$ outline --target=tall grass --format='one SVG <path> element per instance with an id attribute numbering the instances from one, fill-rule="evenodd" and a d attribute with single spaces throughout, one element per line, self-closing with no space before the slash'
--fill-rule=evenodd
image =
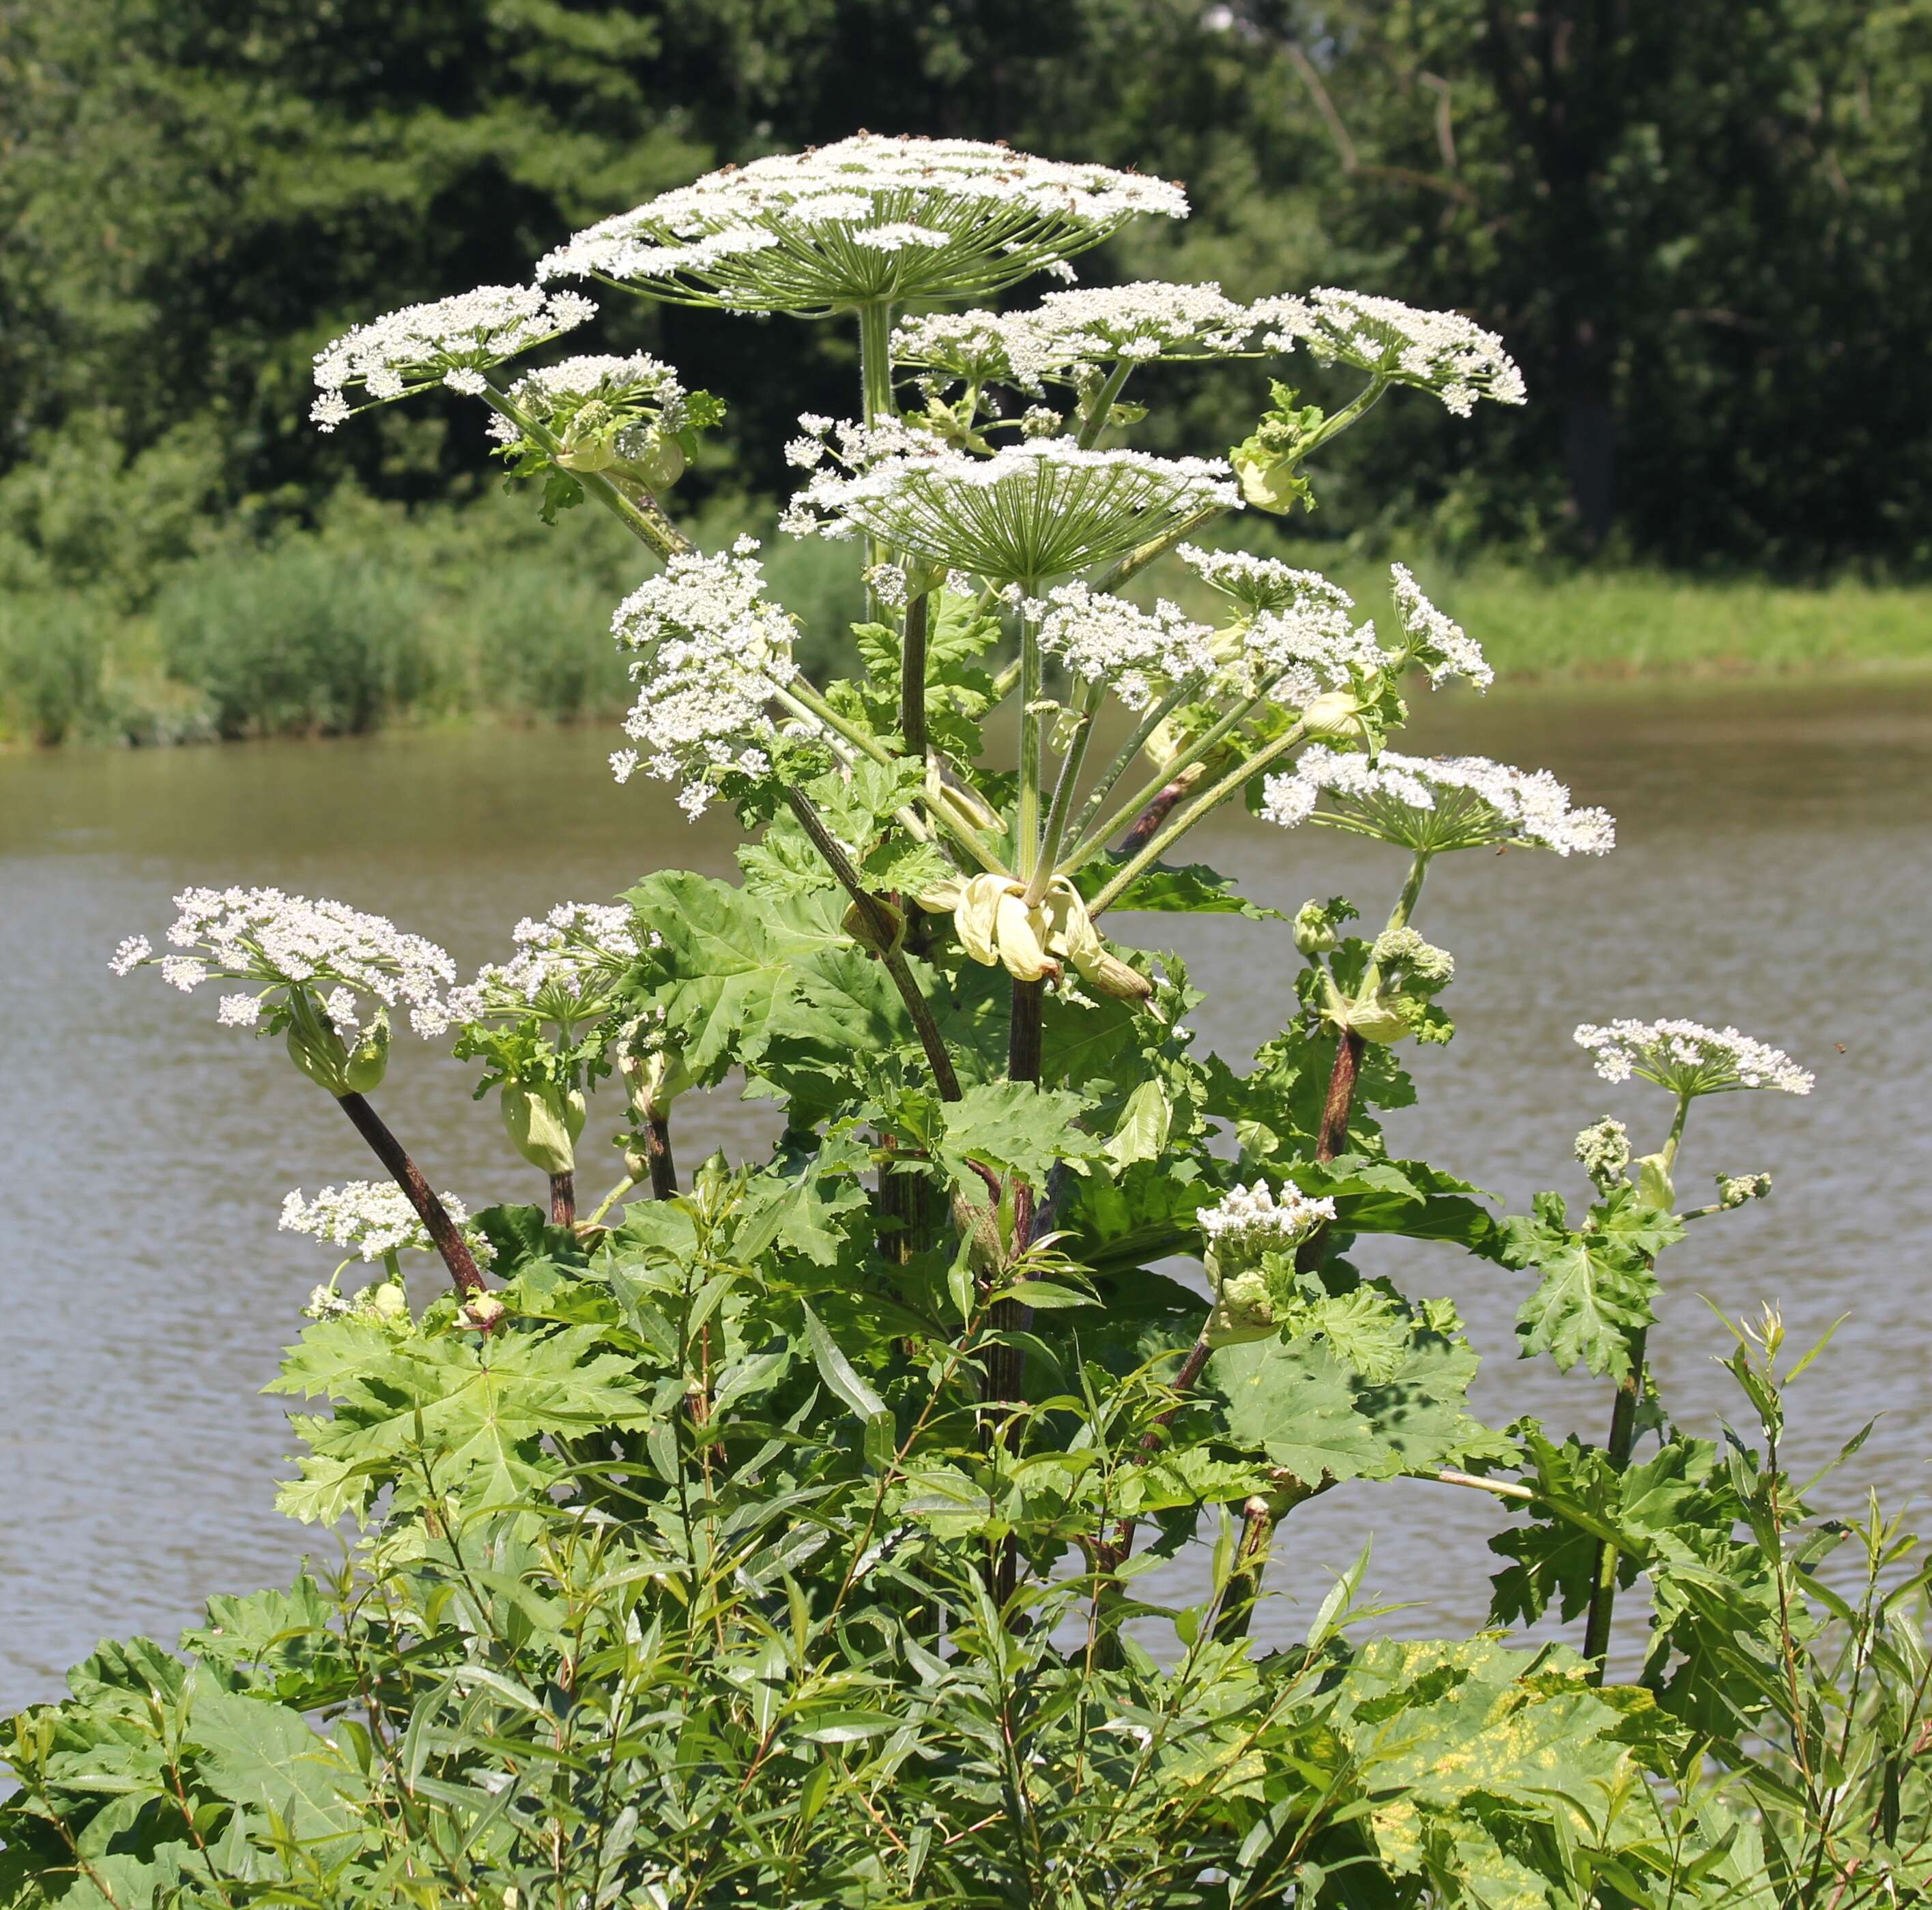
<path id="1" fill-rule="evenodd" d="M 609 637 L 610 611 L 652 564 L 614 523 L 584 510 L 546 529 L 523 496 L 406 514 L 350 494 L 317 527 L 260 544 L 232 528 L 212 531 L 198 553 L 169 565 L 143 599 L 116 583 L 80 591 L 16 578 L 0 595 L 0 740 L 172 742 L 209 737 L 354 732 L 398 721 L 436 722 L 487 715 L 502 721 L 560 721 L 614 718 L 630 699 L 626 661 Z M 1543 677 L 1793 670 L 1932 661 L 1932 591 L 1850 581 L 1796 588 L 1749 579 L 1706 581 L 1625 568 L 1564 574 L 1497 558 L 1412 560 L 1425 589 L 1481 640 L 1499 673 Z M 800 616 L 809 667 L 834 664 L 861 609 L 844 550 L 773 535 L 766 508 L 716 502 L 692 526 L 700 544 L 714 548 L 747 527 L 760 536 L 773 592 Z M 1267 542 L 1272 526 L 1241 521 L 1241 541 L 1329 574 L 1353 592 L 1364 614 L 1388 615 L 1387 565 L 1337 547 Z M 1191 573 L 1171 560 L 1148 574 L 1138 587 L 1206 613 L 1211 607 Z"/>

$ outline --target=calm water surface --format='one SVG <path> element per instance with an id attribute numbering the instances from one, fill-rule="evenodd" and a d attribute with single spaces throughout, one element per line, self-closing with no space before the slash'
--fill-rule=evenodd
<path id="1" fill-rule="evenodd" d="M 274 1225 L 283 1192 L 371 1172 L 351 1131 L 277 1051 L 213 1026 L 212 996 L 182 1000 L 148 973 L 116 983 L 104 961 L 122 934 L 165 927 L 169 895 L 188 883 L 266 883 L 340 896 L 443 940 L 464 965 L 501 952 L 509 923 L 561 898 L 604 898 L 656 865 L 730 872 L 729 824 L 688 827 L 655 790 L 609 784 L 605 735 L 583 731 L 395 737 L 355 743 L 0 758 L 0 1711 L 56 1692 L 60 1671 L 106 1633 L 174 1635 L 207 1593 L 272 1582 L 334 1540 L 278 1519 L 269 1501 L 289 1442 L 278 1403 L 259 1396 L 324 1258 Z M 1671 1258 L 1661 1372 L 1680 1417 L 1706 1429 L 1730 1404 L 1712 1359 L 1727 1343 L 1699 1293 L 1734 1313 L 1775 1299 L 1798 1335 L 1851 1316 L 1796 1402 L 1800 1445 L 1817 1457 L 1882 1413 L 1858 1466 L 1900 1501 L 1920 1493 L 1932 1375 L 1926 1324 L 1932 1172 L 1932 907 L 1926 847 L 1932 807 L 1932 685 L 1888 685 L 1447 698 L 1425 709 L 1415 745 L 1547 764 L 1618 816 L 1623 847 L 1602 864 L 1522 854 L 1449 858 L 1432 877 L 1420 924 L 1458 957 L 1456 1042 L 1414 1057 L 1422 1105 L 1391 1122 L 1391 1144 L 1458 1169 L 1517 1207 L 1542 1184 L 1580 1192 L 1567 1157 L 1574 1131 L 1604 1111 L 1654 1124 L 1662 1096 L 1599 1084 L 1568 1034 L 1578 1019 L 1680 1013 L 1762 1033 L 1818 1070 L 1812 1099 L 1740 1094 L 1699 1106 L 1679 1180 L 1694 1191 L 1716 1171 L 1774 1171 L 1772 1202 L 1701 1226 Z M 1395 1623 L 1418 1630 L 1480 1621 L 1497 1513 L 1483 1495 L 1406 1483 L 1338 1492 L 1297 1513 L 1284 1532 L 1261 1633 L 1285 1637 L 1373 1531 L 1372 1588 L 1412 1606 Z M 1594 1428 L 1605 1415 L 1601 1384 L 1514 1360 L 1510 1323 L 1522 1282 L 1449 1250 L 1382 1242 L 1366 1252 L 1418 1290 L 1454 1294 L 1486 1357 L 1478 1405 L 1500 1423 L 1524 1411 Z M 535 1197 L 531 1177 L 469 1097 L 471 1070 L 401 1049 L 382 1102 L 432 1178 L 471 1202 Z M 1133 938 L 1178 946 L 1210 997 L 1197 1018 L 1203 1039 L 1240 1060 L 1287 1012 L 1294 958 L 1280 924 L 1124 919 Z M 1400 877 L 1396 852 L 1310 829 L 1290 835 L 1224 815 L 1192 847 L 1271 904 L 1346 892 L 1378 916 Z M 765 1115 L 718 1096 L 680 1105 L 680 1153 L 760 1147 Z"/>

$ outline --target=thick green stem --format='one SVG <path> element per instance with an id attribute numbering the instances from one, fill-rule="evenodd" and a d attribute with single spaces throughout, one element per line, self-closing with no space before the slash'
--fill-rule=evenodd
<path id="1" fill-rule="evenodd" d="M 695 547 L 654 506 L 648 511 L 631 498 L 604 472 L 572 472 L 586 493 L 596 498 L 634 534 L 662 558 L 692 551 Z M 542 447 L 554 460 L 564 454 L 562 443 L 547 427 L 529 416 L 492 385 L 482 394 L 485 403 L 514 424 L 520 433 Z"/>
<path id="2" fill-rule="evenodd" d="M 1605 1680 L 1615 1604 L 1619 1552 L 1616 1546 L 1607 1540 L 1599 1540 L 1596 1546 L 1582 1653 L 1591 1666 L 1590 1681 L 1600 1685 Z M 1628 1339 L 1630 1369 L 1619 1384 L 1613 1407 L 1606 1453 L 1614 1471 L 1621 1474 L 1628 1464 L 1634 1441 L 1636 1411 L 1644 1388 L 1647 1331 L 1640 1327 Z"/>
<path id="3" fill-rule="evenodd" d="M 1590 1678 L 1598 1685 L 1605 1681 L 1617 1588 L 1618 1552 L 1612 1543 L 1599 1539 L 1594 1558 L 1591 1595 L 1586 1617 L 1583 1656 L 1591 1666 Z M 1614 1471 L 1620 1475 L 1628 1467 L 1634 1448 L 1637 1412 L 1646 1387 L 1647 1328 L 1640 1326 L 1628 1336 L 1628 1370 L 1618 1384 L 1605 1453 Z M 1680 1095 L 1672 1127 L 1660 1153 L 1666 1173 L 1673 1164 L 1684 1132 L 1692 1097 Z"/>
<path id="4" fill-rule="evenodd" d="M 869 424 L 879 417 L 894 411 L 890 346 L 892 316 L 890 304 L 874 301 L 858 308 L 862 421 Z"/>
<path id="5" fill-rule="evenodd" d="M 1054 876 L 1055 860 L 1066 827 L 1072 797 L 1090 739 L 1100 702 L 1097 694 L 1089 697 L 1083 691 L 1075 711 L 1075 730 L 1062 761 L 1048 810 L 1038 859 L 1024 898 L 1027 907 L 1037 906 Z"/>
<path id="6" fill-rule="evenodd" d="M 1084 412 L 1076 434 L 1076 443 L 1082 450 L 1091 448 L 1105 429 L 1112 408 L 1133 367 L 1131 360 L 1118 360 Z"/>
<path id="7" fill-rule="evenodd" d="M 891 309 L 888 304 L 876 301 L 859 307 L 860 352 L 862 421 L 868 425 L 894 411 L 890 354 Z M 887 607 L 868 580 L 866 586 L 867 619 L 871 622 L 884 622 Z M 886 548 L 877 538 L 867 538 L 867 568 L 872 570 L 886 560 Z"/>
<path id="8" fill-rule="evenodd" d="M 1258 774 L 1304 739 L 1304 727 L 1299 723 L 1214 784 L 1190 805 L 1186 813 L 1173 820 L 1119 869 L 1089 904 L 1089 915 L 1096 917 L 1124 892 L 1144 868 L 1156 862 L 1172 844 Z"/>
<path id="9" fill-rule="evenodd" d="M 610 1191 L 583 1225 L 587 1228 L 595 1228 L 602 1225 L 606 1216 L 614 1207 L 638 1185 L 636 1179 L 628 1175 Z"/>
<path id="10" fill-rule="evenodd" d="M 1040 847 L 1041 722 L 1038 706 L 1042 695 L 1042 659 L 1031 619 L 1022 612 L 1021 618 L 1021 709 L 1018 761 L 1019 787 L 1015 826 L 1016 870 L 1020 879 L 1030 882 L 1036 868 Z"/>
<path id="11" fill-rule="evenodd" d="M 1078 868 L 1142 814 L 1146 807 L 1171 783 L 1185 780 L 1186 772 L 1196 764 L 1209 760 L 1214 751 L 1262 705 L 1286 671 L 1271 673 L 1249 697 L 1226 714 L 1137 790 L 1131 798 L 1120 804 L 1100 823 L 1089 826 L 1065 862 L 1067 872 Z"/>
<path id="12" fill-rule="evenodd" d="M 1178 687 L 1146 712 L 1090 792 L 1071 828 L 1076 842 L 1084 838 L 1104 802 L 1162 723 L 1186 698 L 1192 685 Z"/>
<path id="13" fill-rule="evenodd" d="M 1012 987 L 1008 1072 L 1010 1081 L 1039 1084 L 1042 1072 L 1044 982 L 1015 979 Z M 988 1348 L 982 1397 L 986 1405 L 1022 1401 L 1024 1399 L 1023 1351 L 1016 1345 L 1000 1344 Z M 1009 1261 L 1022 1257 L 1030 1246 L 1035 1224 L 1035 1190 L 1016 1175 L 1010 1184 L 1013 1221 Z M 993 1561 L 992 1589 L 996 1601 L 1004 1606 L 1017 1583 L 1018 1549 L 1010 1537 L 996 1549 Z M 996 1333 L 1010 1334 L 1025 1332 L 1031 1324 L 1031 1309 L 1017 1297 L 1000 1300 L 992 1310 L 990 1323 Z"/>

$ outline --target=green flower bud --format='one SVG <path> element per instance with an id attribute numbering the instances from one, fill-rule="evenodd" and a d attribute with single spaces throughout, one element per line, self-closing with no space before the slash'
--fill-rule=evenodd
<path id="1" fill-rule="evenodd" d="M 288 1053 L 298 1069 L 316 1084 L 338 1098 L 352 1093 L 367 1094 L 379 1087 L 386 1073 L 390 1032 L 386 1010 L 379 1009 L 351 1051 L 314 1002 L 300 990 L 290 991 L 290 1019 L 286 1037 Z"/>
<path id="2" fill-rule="evenodd" d="M 1293 921 L 1294 940 L 1300 952 L 1310 958 L 1330 952 L 1338 946 L 1340 935 L 1325 905 L 1311 898 L 1299 909 Z"/>
<path id="3" fill-rule="evenodd" d="M 1666 1156 L 1661 1153 L 1639 1158 L 1634 1163 L 1639 1172 L 1636 1183 L 1640 1199 L 1647 1206 L 1666 1210 L 1675 1210 L 1676 1198 Z"/>
<path id="4" fill-rule="evenodd" d="M 587 1111 L 584 1096 L 577 1090 L 510 1082 L 503 1085 L 500 1104 L 506 1131 L 523 1156 L 533 1165 L 553 1175 L 574 1171 L 574 1143 L 581 1132 Z"/>
<path id="5" fill-rule="evenodd" d="M 1310 736 L 1323 740 L 1349 742 L 1367 742 L 1370 734 L 1360 715 L 1366 706 L 1348 691 L 1332 691 L 1316 698 L 1301 712 L 1298 724 Z"/>
<path id="6" fill-rule="evenodd" d="M 624 439 L 625 457 L 632 472 L 646 489 L 656 493 L 669 488 L 678 481 L 687 466 L 683 450 L 675 437 L 655 430 L 648 432 L 628 433 Z"/>
<path id="7" fill-rule="evenodd" d="M 372 1310 L 380 1318 L 389 1320 L 407 1316 L 406 1297 L 401 1286 L 393 1282 L 385 1282 L 371 1288 L 368 1303 Z"/>
<path id="8" fill-rule="evenodd" d="M 1772 1176 L 1766 1173 L 1732 1177 L 1720 1174 L 1715 1177 L 1719 1195 L 1719 1206 L 1726 1210 L 1735 1209 L 1752 1201 L 1768 1198 L 1772 1189 Z"/>
<path id="9" fill-rule="evenodd" d="M 1264 1276 L 1258 1270 L 1241 1273 L 1223 1281 L 1214 1253 L 1210 1249 L 1204 1257 L 1204 1265 L 1217 1296 L 1203 1333 L 1210 1347 L 1218 1348 L 1268 1338 L 1277 1330 Z"/>

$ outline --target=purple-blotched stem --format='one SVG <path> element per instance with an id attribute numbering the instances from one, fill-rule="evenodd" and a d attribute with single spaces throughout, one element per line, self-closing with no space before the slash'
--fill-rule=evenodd
<path id="1" fill-rule="evenodd" d="M 410 1202 L 445 1264 L 456 1290 L 466 1300 L 484 1292 L 484 1279 L 469 1247 L 440 1201 L 406 1150 L 362 1094 L 352 1092 L 338 1097 L 344 1111 Z"/>

